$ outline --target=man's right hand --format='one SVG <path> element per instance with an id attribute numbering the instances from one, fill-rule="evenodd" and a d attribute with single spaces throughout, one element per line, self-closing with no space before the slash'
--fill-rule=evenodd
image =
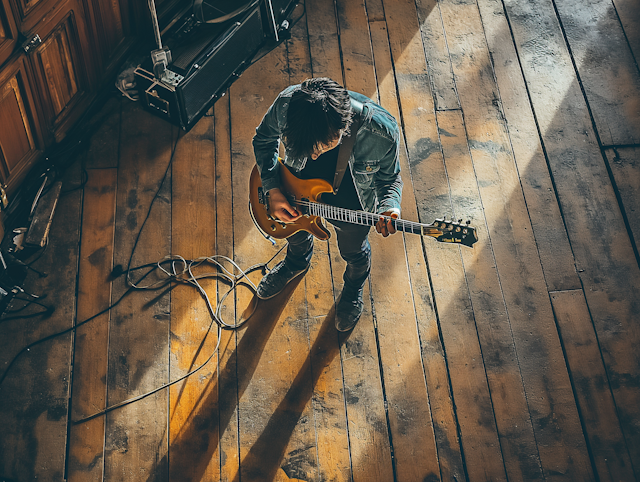
<path id="1" fill-rule="evenodd" d="M 302 215 L 298 211 L 289 204 L 285 195 L 277 187 L 268 191 L 269 201 L 269 209 L 271 216 L 285 223 L 294 221 Z"/>

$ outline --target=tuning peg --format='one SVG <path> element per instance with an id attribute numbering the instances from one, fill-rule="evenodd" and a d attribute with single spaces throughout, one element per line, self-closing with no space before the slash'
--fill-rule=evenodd
<path id="1" fill-rule="evenodd" d="M 467 220 L 466 223 L 468 225 L 472 224 L 471 223 L 471 220 Z"/>
<path id="2" fill-rule="evenodd" d="M 458 224 L 462 223 L 462 219 L 459 219 L 458 222 Z"/>

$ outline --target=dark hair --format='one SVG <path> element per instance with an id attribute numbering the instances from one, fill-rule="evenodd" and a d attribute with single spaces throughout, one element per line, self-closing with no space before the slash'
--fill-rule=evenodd
<path id="1" fill-rule="evenodd" d="M 288 109 L 286 126 L 283 131 L 283 139 L 291 156 L 295 158 L 302 158 L 310 155 L 321 144 L 328 144 L 339 136 L 341 129 L 346 136 L 353 117 L 350 97 L 347 90 L 334 81 L 328 78 L 312 78 L 302 82 L 300 89 L 293 93 Z"/>

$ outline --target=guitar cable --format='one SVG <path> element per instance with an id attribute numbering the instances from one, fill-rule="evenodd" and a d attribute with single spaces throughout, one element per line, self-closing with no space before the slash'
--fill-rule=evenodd
<path id="1" fill-rule="evenodd" d="M 243 326 L 253 315 L 258 304 L 254 302 L 251 312 L 239 322 L 235 320 L 233 324 L 224 321 L 221 312 L 225 300 L 239 285 L 248 287 L 255 294 L 257 288 L 247 275 L 253 271 L 260 270 L 266 274 L 269 265 L 282 251 L 287 245 L 283 245 L 267 262 L 256 264 L 244 270 L 228 257 L 220 255 L 205 256 L 190 260 L 178 255 L 167 255 L 162 260 L 135 267 L 131 266 L 133 257 L 145 226 L 149 218 L 154 204 L 166 180 L 175 155 L 178 140 L 173 147 L 169 161 L 136 238 L 125 271 L 121 265 L 116 265 L 109 276 L 112 281 L 125 273 L 128 287 L 117 300 L 101 311 L 67 329 L 49 335 L 35 341 L 22 348 L 11 360 L 0 377 L 0 393 L 4 381 L 17 359 L 23 354 L 29 352 L 32 347 L 76 330 L 114 308 L 132 291 L 159 290 L 173 283 L 178 283 L 168 288 L 169 292 L 179 284 L 187 284 L 195 287 L 205 301 L 211 320 L 202 340 L 202 344 L 212 331 L 213 323 L 217 324 L 217 340 L 214 348 L 208 357 L 202 364 L 176 379 L 145 393 L 109 406 L 104 409 L 85 417 L 75 420 L 70 419 L 71 424 L 80 424 L 96 418 L 117 409 L 141 400 L 170 387 L 198 372 L 208 364 L 219 350 L 222 330 L 235 330 Z M 230 285 L 229 289 L 221 296 L 215 310 L 207 293 L 198 280 L 217 278 Z M 193 269 L 204 264 L 211 264 L 216 267 L 216 271 L 197 275 L 193 274 Z M 165 278 L 142 286 L 142 281 L 158 270 L 166 276 Z M 149 268 L 134 282 L 131 276 L 132 272 Z M 46 310 L 32 316 L 54 312 L 51 306 Z M 223 263 L 229 263 L 233 268 L 227 269 Z"/>

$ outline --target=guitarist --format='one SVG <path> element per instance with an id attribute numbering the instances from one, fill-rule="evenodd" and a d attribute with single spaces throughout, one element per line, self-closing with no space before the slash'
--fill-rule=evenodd
<path id="1" fill-rule="evenodd" d="M 329 78 L 313 78 L 287 88 L 279 94 L 264 116 L 253 139 L 254 152 L 264 191 L 268 194 L 271 215 L 286 223 L 296 220 L 301 214 L 290 205 L 281 189 L 278 156 L 280 141 L 285 145 L 284 164 L 300 179 L 324 179 L 333 184 L 334 192 L 323 194 L 321 202 L 344 208 L 373 212 L 397 218 L 400 213 L 402 183 L 398 158 L 399 146 L 399 131 L 396 120 L 385 110 L 364 95 L 349 91 Z M 336 328 L 340 331 L 350 331 L 360 318 L 363 308 L 363 287 L 370 270 L 371 249 L 368 240 L 369 227 L 330 220 L 335 227 L 340 254 L 347 264 L 343 290 L 336 307 Z M 280 293 L 288 283 L 308 270 L 313 250 L 313 236 L 305 231 L 300 231 L 289 237 L 286 258 L 263 277 L 257 288 L 258 298 L 268 299 Z M 385 237 L 396 232 L 390 221 L 381 219 L 376 225 L 376 231 Z M 340 152 L 342 145 L 351 145 L 351 152 Z M 346 140 L 350 136 L 355 136 L 353 141 Z"/>

